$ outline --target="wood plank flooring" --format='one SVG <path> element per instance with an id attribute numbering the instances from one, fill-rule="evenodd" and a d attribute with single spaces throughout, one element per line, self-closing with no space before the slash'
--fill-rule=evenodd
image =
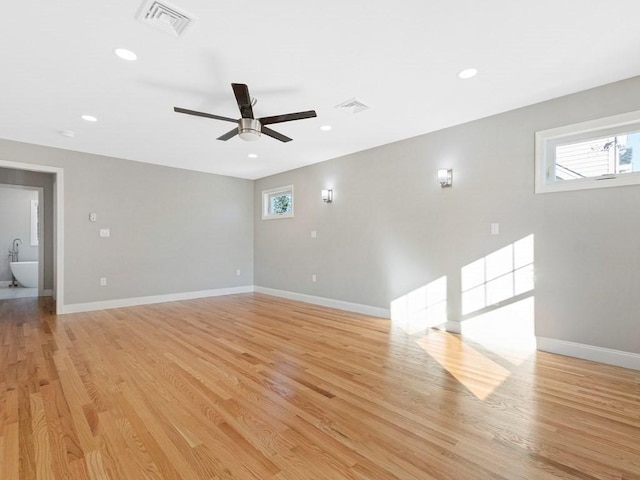
<path id="1" fill-rule="evenodd" d="M 56 317 L 50 299 L 0 300 L 0 480 L 27 479 L 264 479 L 284 480 L 327 479 L 377 480 L 412 479 L 640 479 L 640 372 L 538 352 L 523 360 L 436 330 L 409 335 L 388 321 L 252 293 Z"/>

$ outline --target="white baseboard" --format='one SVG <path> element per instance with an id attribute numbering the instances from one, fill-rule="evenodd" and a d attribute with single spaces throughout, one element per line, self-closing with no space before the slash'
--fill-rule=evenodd
<path id="1" fill-rule="evenodd" d="M 462 332 L 461 326 L 461 322 L 448 321 L 444 323 L 444 328 L 446 332 L 461 334 Z"/>
<path id="2" fill-rule="evenodd" d="M 186 292 L 162 295 L 130 298 L 95 302 L 64 305 L 59 313 L 64 314 L 77 313 L 107 309 L 128 307 L 151 304 L 193 299 L 243 293 L 249 293 L 253 292 L 253 286 L 243 286 L 191 292 Z"/>
<path id="3" fill-rule="evenodd" d="M 390 318 L 390 310 L 388 309 L 338 300 L 293 292 L 280 290 L 257 286 L 254 286 L 254 292 L 313 304 L 373 316 L 385 318 Z"/>
<path id="4" fill-rule="evenodd" d="M 537 349 L 543 351 L 563 355 L 570 356 L 631 369 L 640 370 L 640 354 L 622 351 L 589 345 L 576 343 L 567 341 L 544 337 L 536 337 L 537 345 Z"/>

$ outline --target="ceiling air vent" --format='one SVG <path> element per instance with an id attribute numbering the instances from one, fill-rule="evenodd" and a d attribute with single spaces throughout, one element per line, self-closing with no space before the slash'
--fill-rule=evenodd
<path id="1" fill-rule="evenodd" d="M 353 114 L 356 114 L 364 111 L 369 109 L 370 107 L 361 102 L 355 98 L 353 98 L 338 105 L 334 108 Z"/>
<path id="2" fill-rule="evenodd" d="M 193 24 L 197 19 L 191 15 L 166 2 L 161 2 L 153 0 L 144 0 L 136 16 L 139 20 L 178 37 L 183 35 Z"/>

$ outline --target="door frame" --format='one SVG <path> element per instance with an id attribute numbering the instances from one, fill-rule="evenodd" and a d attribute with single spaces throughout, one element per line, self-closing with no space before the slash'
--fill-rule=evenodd
<path id="1" fill-rule="evenodd" d="M 53 244 L 54 256 L 53 260 L 54 280 L 53 298 L 56 300 L 56 314 L 64 313 L 64 206 L 64 168 L 20 162 L 9 161 L 0 159 L 0 167 L 29 171 L 53 174 L 54 178 L 53 185 Z"/>

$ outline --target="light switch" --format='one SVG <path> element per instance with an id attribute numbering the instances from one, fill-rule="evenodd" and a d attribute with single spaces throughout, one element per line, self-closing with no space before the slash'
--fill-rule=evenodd
<path id="1" fill-rule="evenodd" d="M 317 236 L 317 232 L 314 230 L 312 230 L 311 233 L 311 238 L 316 238 Z"/>
<path id="2" fill-rule="evenodd" d="M 97 214 L 95 213 L 90 213 L 89 216 L 89 220 L 92 222 L 96 222 L 97 220 Z"/>
<path id="3" fill-rule="evenodd" d="M 498 235 L 499 233 L 499 223 L 491 223 L 491 234 L 494 235 Z"/>
<path id="4" fill-rule="evenodd" d="M 110 237 L 110 230 L 107 228 L 103 228 L 105 229 L 100 229 L 100 237 L 107 238 L 105 237 Z"/>

